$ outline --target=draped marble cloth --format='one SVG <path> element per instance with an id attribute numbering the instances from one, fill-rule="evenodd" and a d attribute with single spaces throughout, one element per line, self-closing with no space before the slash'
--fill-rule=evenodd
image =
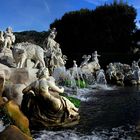
<path id="1" fill-rule="evenodd" d="M 23 100 L 21 105 L 21 109 L 22 111 L 28 118 L 31 123 L 31 127 L 33 126 L 50 127 L 50 126 L 54 127 L 59 126 L 64 127 L 73 125 L 78 124 L 79 119 L 80 117 L 79 115 L 75 116 L 73 116 L 69 117 L 68 106 L 67 99 L 64 97 L 57 94 L 54 94 L 55 97 L 60 99 L 62 104 L 61 104 L 60 108 L 56 111 L 54 111 L 50 104 L 51 103 L 47 100 L 46 102 L 45 99 L 38 94 L 34 96 L 35 95 L 31 92 L 27 93 L 29 94 L 24 94 L 23 96 Z"/>

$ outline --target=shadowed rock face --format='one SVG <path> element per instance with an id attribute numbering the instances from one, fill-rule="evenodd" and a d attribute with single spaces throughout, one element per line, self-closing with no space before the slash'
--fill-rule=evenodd
<path id="1" fill-rule="evenodd" d="M 2 97 L 0 97 L 0 107 L 2 107 L 5 103 Z"/>
<path id="2" fill-rule="evenodd" d="M 24 116 L 24 114 L 20 111 L 19 106 L 15 103 L 13 102 L 15 101 L 11 101 L 7 102 L 4 106 L 4 108 L 6 113 L 11 119 L 14 123 L 21 131 L 29 136 L 31 135 L 30 133 L 29 126 L 29 122 L 26 116 Z"/>
<path id="3" fill-rule="evenodd" d="M 2 119 L 3 122 L 6 119 L 7 122 L 7 119 L 10 121 L 8 125 L 11 125 L 9 126 L 4 130 L 0 133 L 0 140 L 32 140 L 29 128 L 29 122 L 26 116 L 24 116 L 22 112 L 20 110 L 18 105 L 13 101 L 4 101 L 4 100 L 1 96 L 0 99 L 0 109 L 2 114 L 1 115 L 7 118 L 4 119 L 4 120 Z"/>
<path id="4" fill-rule="evenodd" d="M 2 95 L 8 99 L 8 100 L 12 100 L 20 106 L 22 101 L 22 97 L 23 95 L 22 91 L 25 87 L 25 85 L 23 84 L 6 84 L 5 87 L 4 91 Z"/>
<path id="5" fill-rule="evenodd" d="M 2 93 L 4 89 L 5 81 L 5 76 L 4 71 L 0 71 L 0 96 L 2 96 Z"/>
<path id="6" fill-rule="evenodd" d="M 11 125 L 7 127 L 4 131 L 0 133 L 0 140 L 32 140 L 32 138 L 23 133 L 20 129 L 13 125 Z"/>

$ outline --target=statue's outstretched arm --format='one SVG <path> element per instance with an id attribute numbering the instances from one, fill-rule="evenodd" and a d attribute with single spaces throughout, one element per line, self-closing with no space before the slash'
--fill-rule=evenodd
<path id="1" fill-rule="evenodd" d="M 63 87 L 59 88 L 60 87 L 56 86 L 54 82 L 48 82 L 49 87 L 53 90 L 59 93 L 63 93 L 64 92 L 64 88 Z"/>

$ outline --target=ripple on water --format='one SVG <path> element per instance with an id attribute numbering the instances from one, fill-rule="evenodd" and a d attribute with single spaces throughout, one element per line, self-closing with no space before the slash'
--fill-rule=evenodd
<path id="1" fill-rule="evenodd" d="M 69 130 L 65 131 L 59 131 L 53 132 L 55 131 L 48 131 L 45 130 L 41 131 L 38 133 L 39 134 L 34 136 L 34 140 L 102 140 L 102 138 L 98 136 L 94 135 L 96 134 L 92 135 L 82 135 L 73 131 L 67 131 Z"/>
<path id="2" fill-rule="evenodd" d="M 79 124 L 73 128 L 71 129 L 59 129 L 59 131 L 50 130 L 52 131 L 45 130 L 33 132 L 33 137 L 37 140 L 139 140 L 140 138 L 137 133 L 136 130 L 137 123 L 140 119 L 140 90 L 136 88 L 128 87 L 124 88 L 118 88 L 114 90 L 109 91 L 107 90 L 100 90 L 98 93 L 98 90 L 94 89 L 83 89 L 77 90 L 78 92 L 78 97 L 76 94 L 75 97 L 84 98 L 87 99 L 89 98 L 91 101 L 86 102 L 88 101 L 81 102 L 80 110 L 80 114 L 81 118 Z M 71 90 L 67 93 L 71 93 L 72 91 Z M 97 99 L 94 102 L 93 99 Z"/>
<path id="3" fill-rule="evenodd" d="M 2 120 L 0 120 L 0 132 L 2 132 L 5 128 L 5 127 Z"/>
<path id="4" fill-rule="evenodd" d="M 79 88 L 74 89 L 66 87 L 65 86 L 65 91 L 68 96 L 71 96 L 79 99 L 84 102 L 87 102 L 92 100 L 93 101 L 97 100 L 95 99 L 97 98 L 93 98 L 93 95 L 101 90 L 105 90 L 103 91 L 110 90 L 114 90 L 115 88 L 116 87 L 112 87 L 104 85 L 91 85 L 87 88 L 77 89 Z M 92 97 L 91 95 L 92 93 Z"/>
<path id="5" fill-rule="evenodd" d="M 138 138 L 134 137 L 132 137 L 136 134 L 135 130 L 135 126 L 128 125 L 126 129 L 126 126 L 122 126 L 115 128 L 110 129 L 112 130 L 105 129 L 99 130 L 95 130 L 90 133 L 92 134 L 85 134 L 78 132 L 75 130 L 71 130 L 55 131 L 49 131 L 45 130 L 39 131 L 34 131 L 33 134 L 34 140 L 138 140 Z"/>

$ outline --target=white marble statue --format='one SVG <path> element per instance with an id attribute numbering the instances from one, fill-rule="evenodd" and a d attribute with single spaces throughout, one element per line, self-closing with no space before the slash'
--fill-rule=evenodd
<path id="1" fill-rule="evenodd" d="M 53 49 L 55 45 L 56 47 L 57 42 L 54 40 L 56 36 L 57 32 L 56 33 L 56 28 L 52 28 L 54 29 L 50 29 L 50 32 L 48 36 L 43 43 L 44 49 L 48 51 L 48 54 L 52 54 L 51 53 Z"/>
<path id="2" fill-rule="evenodd" d="M 140 83 L 140 69 L 137 65 L 137 67 L 135 67 L 135 70 L 131 73 L 133 74 L 133 78 L 136 82 Z"/>
<path id="3" fill-rule="evenodd" d="M 21 42 L 23 43 L 18 43 L 13 46 L 13 56 L 17 65 L 17 68 L 21 68 L 25 67 L 26 64 L 28 59 L 32 59 L 35 60 L 36 63 L 35 63 L 34 67 L 37 67 L 38 63 L 40 63 L 41 67 L 45 67 L 44 56 L 44 52 L 45 52 L 40 46 L 26 42 Z"/>
<path id="4" fill-rule="evenodd" d="M 112 77 L 112 76 L 116 76 L 116 70 L 113 64 L 114 63 L 110 63 L 106 72 L 108 74 L 110 81 Z"/>
<path id="5" fill-rule="evenodd" d="M 56 43 L 56 47 L 55 45 L 54 48 L 52 52 L 51 61 L 50 60 L 51 65 L 55 68 L 62 67 L 66 64 L 65 63 L 63 59 L 63 55 L 60 47 L 59 46 L 61 45 L 57 44 Z"/>
<path id="6" fill-rule="evenodd" d="M 139 67 L 138 63 L 140 62 L 140 58 L 138 61 L 133 61 L 132 63 L 132 67 L 131 65 L 132 71 L 133 71 L 137 69 L 137 67 Z"/>
<path id="7" fill-rule="evenodd" d="M 104 70 L 102 69 L 100 69 L 100 70 L 96 72 L 96 78 L 97 76 L 96 80 L 97 84 L 101 84 L 106 85 L 107 83 L 105 76 Z"/>
<path id="8" fill-rule="evenodd" d="M 14 35 L 11 27 L 9 27 L 5 30 L 7 31 L 4 33 L 4 47 L 2 48 L 6 49 L 4 48 L 9 48 L 9 50 L 12 46 L 12 45 L 15 41 L 15 35 Z"/>
<path id="9" fill-rule="evenodd" d="M 68 99 L 64 97 L 59 95 L 59 93 L 63 93 L 65 88 L 56 86 L 55 81 L 54 82 L 51 78 L 50 80 L 49 72 L 47 68 L 43 68 L 38 74 L 37 72 L 38 79 L 29 85 L 23 90 L 24 98 L 22 104 L 22 111 L 30 114 L 27 114 L 29 119 L 33 124 L 34 122 L 35 121 L 41 123 L 42 121 L 42 124 L 47 126 L 52 125 L 61 125 L 69 120 L 70 120 L 70 123 L 74 118 L 74 120 L 79 118 L 77 118 L 79 115 L 78 110 L 73 103 L 68 100 Z M 31 92 L 34 96 L 34 98 L 33 99 L 30 95 L 28 98 L 25 97 L 29 94 L 31 94 Z M 31 114 L 33 115 L 28 115 Z M 25 104 L 24 102 L 25 100 Z"/>
<path id="10" fill-rule="evenodd" d="M 86 56 L 88 55 L 84 55 L 82 58 L 85 60 L 81 63 L 80 67 L 81 67 L 88 64 L 89 61 L 91 57 L 91 55 Z"/>
<path id="11" fill-rule="evenodd" d="M 66 56 L 62 54 L 62 51 L 60 47 L 60 44 L 58 43 L 54 40 L 56 36 L 57 33 L 56 28 L 52 28 L 51 30 L 50 28 L 50 32 L 48 36 L 45 40 L 43 44 L 44 44 L 44 48 L 46 52 L 45 57 L 47 65 L 51 70 L 52 74 L 54 72 L 52 71 L 56 68 L 63 67 L 66 63 L 67 58 Z"/>
<path id="12" fill-rule="evenodd" d="M 92 61 L 98 63 L 99 63 L 98 57 L 99 57 L 101 56 L 97 54 L 97 51 L 94 51 L 94 53 L 92 53 Z"/>
<path id="13" fill-rule="evenodd" d="M 57 34 L 56 28 L 55 27 L 51 29 L 50 28 L 50 32 L 49 37 L 53 38 L 54 40 Z"/>

